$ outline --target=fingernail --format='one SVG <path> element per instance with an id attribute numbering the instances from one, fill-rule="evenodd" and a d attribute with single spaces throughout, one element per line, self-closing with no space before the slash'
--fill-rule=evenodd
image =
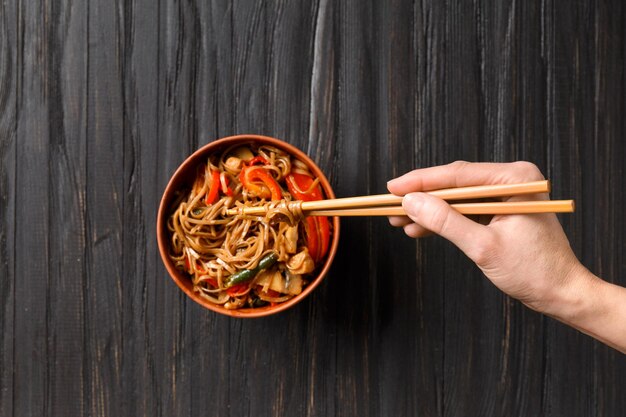
<path id="1" fill-rule="evenodd" d="M 408 216 L 417 216 L 422 207 L 424 202 L 423 195 L 420 193 L 411 193 L 404 196 L 403 201 L 403 207 Z"/>

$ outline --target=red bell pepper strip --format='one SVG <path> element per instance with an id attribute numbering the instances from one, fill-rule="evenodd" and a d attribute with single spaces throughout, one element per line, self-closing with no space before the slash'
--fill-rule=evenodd
<path id="1" fill-rule="evenodd" d="M 213 170 L 209 168 L 211 177 L 210 180 L 209 189 L 205 199 L 205 204 L 208 205 L 214 204 L 218 199 L 221 186 L 220 179 L 220 172 L 217 170 Z M 205 181 L 205 176 L 206 168 L 202 166 L 198 167 L 196 179 L 193 188 L 194 193 L 200 193 L 204 185 Z"/>
<path id="2" fill-rule="evenodd" d="M 262 156 L 258 155 L 246 162 L 246 165 L 251 166 L 257 164 L 267 165 L 268 163 L 268 161 Z"/>
<path id="3" fill-rule="evenodd" d="M 249 286 L 249 283 L 245 282 L 247 283 L 243 283 L 237 284 L 227 289 L 226 291 L 229 296 L 234 297 L 243 295 L 247 290 Z"/>
<path id="4" fill-rule="evenodd" d="M 298 173 L 292 173 L 286 176 L 286 180 L 289 190 L 297 200 L 308 201 L 315 201 L 324 199 L 319 185 L 311 187 L 315 179 L 307 175 Z"/>
<path id="5" fill-rule="evenodd" d="M 223 171 L 220 175 L 220 180 L 221 188 L 222 192 L 228 196 L 232 196 L 234 195 L 233 191 L 229 186 L 229 179 Z"/>
<path id="6" fill-rule="evenodd" d="M 305 231 L 307 238 L 307 247 L 314 261 L 318 262 L 323 259 L 328 250 L 330 239 L 330 226 L 327 217 L 316 216 L 306 217 L 305 227 Z M 303 201 L 323 200 L 323 195 L 319 185 L 312 187 L 314 179 L 308 175 L 297 173 L 292 173 L 286 176 L 287 187 L 291 194 L 297 199 Z"/>
<path id="7" fill-rule="evenodd" d="M 260 167 L 244 167 L 241 172 L 239 177 L 241 182 L 246 189 L 258 197 L 267 199 L 271 197 L 271 200 L 280 200 L 282 197 L 282 192 L 280 187 L 274 178 L 264 169 Z M 261 181 L 262 185 L 255 183 L 255 181 Z"/>
<path id="8" fill-rule="evenodd" d="M 217 201 L 219 196 L 220 182 L 220 172 L 217 170 L 211 170 L 211 177 L 210 188 L 206 198 L 206 204 L 209 205 L 213 204 Z"/>
<path id="9" fill-rule="evenodd" d="M 269 289 L 267 291 L 263 291 L 261 288 L 263 287 L 258 287 L 260 288 L 259 291 L 263 293 L 264 293 L 265 296 L 273 298 L 277 298 L 281 296 L 282 294 L 276 291 Z M 271 301 L 270 304 L 271 307 L 273 307 L 279 304 L 279 303 Z"/>
<path id="10" fill-rule="evenodd" d="M 318 262 L 322 260 L 328 251 L 330 240 L 330 225 L 327 217 L 315 216 L 306 218 L 309 225 L 307 232 L 307 238 L 308 248 L 314 261 Z"/>
<path id="11" fill-rule="evenodd" d="M 310 254 L 314 261 L 317 262 L 320 258 L 320 252 L 321 248 L 318 229 L 318 222 L 317 217 L 311 216 L 305 218 L 304 226 L 305 228 L 305 234 L 307 238 L 307 247 Z"/>
<path id="12" fill-rule="evenodd" d="M 330 243 L 330 224 L 328 218 L 324 217 L 317 216 L 313 218 L 315 218 L 317 222 L 317 230 L 319 234 L 319 251 L 317 261 L 319 261 L 323 259 L 327 253 Z"/>

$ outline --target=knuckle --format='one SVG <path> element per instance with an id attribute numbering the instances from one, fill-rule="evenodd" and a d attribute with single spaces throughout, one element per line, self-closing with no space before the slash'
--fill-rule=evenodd
<path id="1" fill-rule="evenodd" d="M 435 233 L 440 234 L 446 230 L 449 219 L 449 211 L 446 206 L 442 205 L 437 206 L 432 212 L 429 223 L 429 229 Z"/>
<path id="2" fill-rule="evenodd" d="M 449 165 L 449 166 L 453 172 L 454 183 L 454 187 L 457 187 L 459 178 L 463 176 L 463 172 L 470 164 L 469 162 L 462 160 L 457 160 L 453 162 Z"/>
<path id="3" fill-rule="evenodd" d="M 462 169 L 469 164 L 469 162 L 462 160 L 457 160 L 453 162 L 448 165 L 456 170 L 458 170 Z"/>
<path id="4" fill-rule="evenodd" d="M 490 265 L 497 256 L 497 251 L 498 245 L 495 238 L 484 238 L 474 244 L 470 257 L 477 265 L 482 266 Z"/>
<path id="5" fill-rule="evenodd" d="M 544 176 L 540 170 L 534 163 L 526 161 L 519 161 L 514 163 L 516 169 L 520 175 L 531 180 L 543 180 Z"/>

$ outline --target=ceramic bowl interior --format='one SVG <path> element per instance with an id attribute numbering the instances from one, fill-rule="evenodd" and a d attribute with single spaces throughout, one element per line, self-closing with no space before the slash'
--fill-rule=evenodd
<path id="1" fill-rule="evenodd" d="M 259 135 L 238 135 L 220 139 L 205 145 L 190 156 L 180 165 L 171 178 L 163 194 L 160 204 L 157 219 L 157 237 L 160 254 L 163 262 L 169 274 L 178 287 L 188 296 L 199 304 L 208 309 L 232 317 L 262 317 L 278 313 L 292 307 L 310 294 L 322 281 L 328 272 L 337 250 L 339 238 L 339 217 L 332 218 L 332 238 L 328 254 L 324 263 L 319 269 L 317 275 L 306 285 L 301 293 L 285 302 L 274 306 L 269 306 L 231 310 L 212 303 L 194 292 L 191 280 L 187 274 L 177 269 L 168 254 L 170 237 L 167 228 L 167 221 L 172 209 L 172 205 L 179 190 L 188 189 L 193 182 L 197 166 L 205 162 L 211 154 L 218 153 L 237 143 L 255 143 L 271 145 L 281 149 L 305 163 L 316 177 L 320 179 L 320 183 L 327 198 L 336 198 L 327 178 L 315 163 L 305 154 L 295 147 L 278 139 Z"/>

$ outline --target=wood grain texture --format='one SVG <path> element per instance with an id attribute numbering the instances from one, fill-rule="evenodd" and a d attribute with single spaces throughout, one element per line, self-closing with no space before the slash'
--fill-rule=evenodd
<path id="1" fill-rule="evenodd" d="M 15 361 L 14 352 L 15 320 L 15 260 L 16 254 L 15 245 L 16 233 L 15 226 L 16 161 L 17 113 L 17 13 L 16 4 L 3 2 L 0 6 L 0 416 L 12 415 L 14 411 L 14 378 L 13 369 Z"/>
<path id="2" fill-rule="evenodd" d="M 49 7 L 39 7 L 30 1 L 18 5 L 17 17 L 18 35 L 16 52 L 18 72 L 16 139 L 15 224 L 15 241 L 14 322 L 13 405 L 15 414 L 44 415 L 50 396 L 50 373 L 47 365 L 50 358 L 47 344 L 50 329 L 48 320 L 50 271 L 49 265 L 50 253 L 50 210 L 49 189 L 50 167 L 48 161 L 50 150 L 50 109 L 48 105 L 51 91 L 48 77 L 53 43 L 51 39 L 50 27 L 44 24 L 50 12 Z"/>
<path id="3" fill-rule="evenodd" d="M 617 352 L 502 295 L 454 246 L 439 238 L 414 241 L 379 218 L 343 219 L 339 254 L 326 281 L 302 304 L 277 316 L 254 320 L 228 319 L 202 309 L 179 292 L 162 267 L 156 246 L 155 223 L 160 194 L 177 165 L 196 148 L 224 135 L 256 132 L 281 138 L 307 152 L 325 171 L 339 197 L 385 193 L 387 180 L 412 169 L 464 159 L 475 161 L 532 160 L 553 182 L 553 198 L 575 198 L 578 212 L 560 217 L 576 253 L 591 270 L 616 283 L 626 286 L 626 222 L 623 217 L 626 145 L 626 89 L 624 71 L 626 48 L 626 8 L 620 0 L 590 1 L 346 1 L 316 0 L 309 2 L 221 0 L 37 1 L 11 0 L 0 3 L 0 416 L 171 416 L 175 415 L 344 416 L 404 415 L 409 416 L 618 416 L 626 407 L 626 359 Z"/>
<path id="4" fill-rule="evenodd" d="M 84 2 L 51 2 L 47 14 L 49 41 L 48 57 L 50 69 L 47 74 L 49 92 L 47 103 L 50 131 L 47 140 L 49 144 L 48 164 L 49 168 L 48 184 L 49 190 L 49 247 L 48 266 L 49 270 L 47 324 L 49 331 L 47 340 L 49 397 L 45 405 L 45 414 L 56 415 L 68 414 L 77 415 L 86 413 L 83 394 L 85 385 L 85 366 L 81 359 L 84 351 L 86 322 L 85 317 L 84 278 L 86 271 L 85 250 L 87 246 L 85 232 L 86 209 L 87 87 L 87 48 L 86 25 L 87 9 Z"/>

